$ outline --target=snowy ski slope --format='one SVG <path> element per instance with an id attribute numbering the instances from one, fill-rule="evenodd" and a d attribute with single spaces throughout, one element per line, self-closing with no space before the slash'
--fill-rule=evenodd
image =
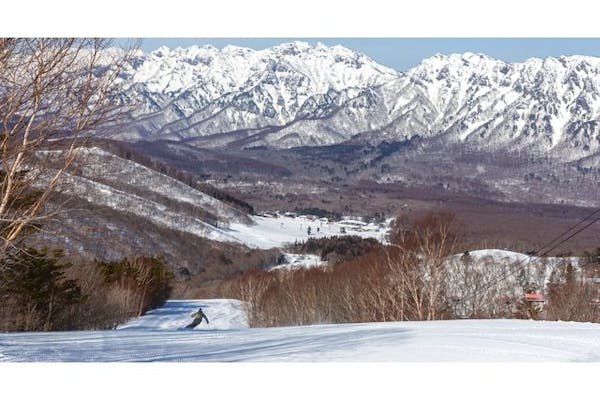
<path id="1" fill-rule="evenodd" d="M 61 361 L 130 362 L 151 361 L 168 362 L 191 361 L 275 361 L 294 362 L 365 361 L 436 362 L 440 361 L 473 362 L 600 362 L 600 325 L 587 323 L 510 320 L 469 320 L 348 324 L 248 329 L 241 302 L 230 300 L 168 301 L 165 306 L 110 331 L 98 331 L 0 334 L 0 361 Z M 204 322 L 193 330 L 180 330 L 192 320 L 189 315 L 201 305 L 211 322 L 207 326 Z"/>
<path id="2" fill-rule="evenodd" d="M 301 216 L 296 217 L 282 216 L 265 217 L 261 216 L 251 216 L 254 225 L 247 225 L 240 223 L 233 223 L 222 233 L 228 238 L 254 248 L 267 248 L 280 247 L 287 243 L 301 242 L 311 238 L 318 238 L 343 235 L 355 235 L 365 238 L 374 238 L 383 243 L 388 232 L 391 219 L 381 226 L 373 223 L 365 223 L 351 219 L 343 219 L 339 221 L 327 221 Z M 309 237 L 308 228 L 312 229 Z"/>
<path id="3" fill-rule="evenodd" d="M 237 329 L 248 328 L 248 322 L 243 307 L 243 303 L 237 300 L 211 299 L 205 300 L 168 300 L 163 307 L 150 311 L 142 317 L 134 319 L 116 328 L 119 330 L 177 330 L 183 328 L 192 321 L 191 314 L 201 307 L 209 319 L 209 325 L 204 321 L 193 330 L 214 330 Z"/>

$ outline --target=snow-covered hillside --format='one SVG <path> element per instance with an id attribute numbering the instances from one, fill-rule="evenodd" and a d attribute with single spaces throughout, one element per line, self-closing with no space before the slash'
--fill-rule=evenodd
<path id="1" fill-rule="evenodd" d="M 134 161 L 122 158 L 98 147 L 77 149 L 77 169 L 62 176 L 60 186 L 62 193 L 89 205 L 94 211 L 83 215 L 90 218 L 101 209 L 108 221 L 98 223 L 106 225 L 112 234 L 116 231 L 130 241 L 135 242 L 150 225 L 219 242 L 229 242 L 255 248 L 267 249 L 307 239 L 346 234 L 375 238 L 383 242 L 387 233 L 389 222 L 382 224 L 365 223 L 348 219 L 340 221 L 330 221 L 309 216 L 250 216 L 243 211 L 196 188 Z M 81 226 L 81 215 L 73 213 L 64 213 L 60 229 L 71 227 L 83 236 L 76 251 L 83 251 L 88 247 L 95 248 L 96 240 L 86 236 Z M 51 238 L 57 246 L 69 248 L 74 242 L 72 233 L 61 240 L 62 236 L 55 234 Z M 122 220 L 138 219 L 127 228 L 116 228 L 116 221 L 110 217 L 118 215 Z M 51 158 L 55 152 L 40 152 L 40 157 Z M 105 252 L 94 256 L 104 258 Z M 85 244 L 92 241 L 91 246 Z M 145 227 L 140 229 L 140 223 Z"/>
<path id="2" fill-rule="evenodd" d="M 577 257 L 547 257 L 531 256 L 527 254 L 501 249 L 481 249 L 468 252 L 468 255 L 477 262 L 483 262 L 487 260 L 492 261 L 495 263 L 504 263 L 508 264 L 515 263 L 525 263 L 544 264 L 550 268 L 554 267 L 562 263 L 569 262 L 574 266 L 578 266 L 580 259 Z M 460 257 L 463 255 L 457 255 L 454 257 Z"/>
<path id="3" fill-rule="evenodd" d="M 280 247 L 287 243 L 301 242 L 311 238 L 318 238 L 343 235 L 355 235 L 365 238 L 374 238 L 384 243 L 389 227 L 390 219 L 384 224 L 365 223 L 351 219 L 343 219 L 339 221 L 332 221 L 305 216 L 299 216 L 295 217 L 279 215 L 270 217 L 258 216 L 251 217 L 254 224 L 249 225 L 237 223 L 231 223 L 226 233 L 238 241 L 251 247 L 264 248 Z M 307 233 L 310 227 L 310 235 Z"/>
<path id="4" fill-rule="evenodd" d="M 328 264 L 326 262 L 321 260 L 320 256 L 312 254 L 305 254 L 285 253 L 285 262 L 270 269 L 271 271 L 280 270 L 288 270 L 306 268 L 320 267 Z"/>
<path id="5" fill-rule="evenodd" d="M 442 285 L 446 293 L 453 302 L 452 309 L 455 318 L 469 318 L 479 316 L 497 317 L 504 312 L 503 308 L 509 304 L 515 307 L 526 288 L 537 291 L 545 297 L 548 292 L 548 287 L 553 273 L 560 267 L 573 266 L 575 271 L 582 272 L 579 268 L 580 259 L 576 257 L 538 257 L 510 251 L 497 249 L 482 249 L 452 256 L 448 258 L 445 264 L 444 277 Z"/>
<path id="6" fill-rule="evenodd" d="M 479 362 L 600 362 L 600 325 L 588 323 L 554 322 L 515 320 L 475 320 L 350 324 L 250 329 L 246 329 L 240 314 L 240 303 L 228 300 L 200 300 L 196 301 L 167 302 L 165 306 L 114 331 L 101 331 L 0 334 L 0 361 L 97 361 L 160 361 L 164 362 L 197 361 L 303 361 L 316 362 L 339 361 L 399 361 L 434 362 L 438 361 Z M 177 330 L 181 325 L 191 320 L 189 314 L 201 305 L 210 320 L 209 326 L 202 324 L 193 330 Z"/>
<path id="7" fill-rule="evenodd" d="M 237 241 L 222 232 L 230 223 L 246 224 L 251 223 L 249 216 L 234 207 L 180 181 L 131 160 L 127 160 L 97 147 L 91 148 L 80 148 L 76 149 L 77 167 L 72 173 L 62 174 L 59 188 L 64 194 L 93 204 L 95 208 L 104 208 L 133 215 L 151 223 L 171 229 L 219 241 Z M 54 151 L 39 153 L 39 157 L 52 159 Z M 52 175 L 46 170 L 45 179 L 50 179 Z M 65 214 L 64 219 L 69 220 L 69 216 Z"/>

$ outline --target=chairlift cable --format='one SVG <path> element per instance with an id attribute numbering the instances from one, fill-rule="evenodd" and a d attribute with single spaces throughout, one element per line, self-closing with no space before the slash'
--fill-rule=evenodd
<path id="1" fill-rule="evenodd" d="M 581 223 L 600 211 L 600 208 L 593 213 L 566 231 L 562 233 L 542 247 L 538 250 L 532 252 L 526 260 L 525 259 L 517 263 L 509 268 L 510 274 L 503 274 L 498 277 L 503 278 L 493 283 L 496 283 L 507 278 L 509 276 L 503 277 L 502 275 L 509 275 L 513 273 L 512 271 L 518 267 L 519 267 L 525 262 L 530 262 L 532 257 L 536 255 L 542 256 L 546 256 L 549 252 L 553 250 L 590 226 L 596 222 L 600 220 L 600 217 L 597 218 L 559 242 L 559 243 L 555 245 L 541 254 L 539 254 L 543 249 L 547 247 L 563 236 Z"/>
<path id="2" fill-rule="evenodd" d="M 576 228 L 581 224 L 590 219 L 600 212 L 600 207 L 593 212 L 565 231 L 543 246 L 536 252 L 533 253 L 536 254 L 541 251 L 545 248 L 552 245 L 555 241 L 559 240 L 562 236 L 568 233 L 572 230 Z M 555 247 L 545 252 L 547 253 L 558 246 Z M 597 219 L 593 222 L 595 222 L 599 219 Z M 564 243 L 565 242 L 561 242 L 560 244 Z"/>
<path id="3" fill-rule="evenodd" d="M 595 222 L 600 221 L 600 217 L 598 217 L 581 228 L 574 232 L 566 238 L 561 241 L 540 255 L 542 256 L 546 256 L 551 251 L 555 249 L 576 235 L 595 223 Z"/>
<path id="4" fill-rule="evenodd" d="M 494 285 L 506 279 L 515 273 L 517 268 L 521 266 L 525 262 L 531 262 L 531 258 L 536 255 L 542 256 L 546 256 L 547 254 L 578 234 L 600 220 L 600 216 L 577 230 L 547 250 L 540 254 L 541 251 L 555 242 L 584 222 L 590 219 L 596 214 L 600 212 L 600 207 L 592 213 L 565 231 L 537 250 L 528 254 L 528 258 L 522 260 L 507 269 L 509 270 L 499 275 L 486 285 L 483 287 L 462 299 L 463 300 L 472 298 L 485 290 L 489 289 Z"/>

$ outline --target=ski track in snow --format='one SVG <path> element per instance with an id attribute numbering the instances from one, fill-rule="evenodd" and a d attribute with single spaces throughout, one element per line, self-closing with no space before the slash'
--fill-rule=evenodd
<path id="1" fill-rule="evenodd" d="M 178 362 L 201 361 L 217 362 L 246 361 L 324 362 L 332 361 L 461 362 L 564 362 L 585 361 L 600 362 L 600 325 L 588 323 L 512 320 L 467 320 L 416 322 L 400 322 L 322 325 L 249 329 L 241 301 L 213 299 L 209 300 L 170 300 L 162 307 L 120 326 L 116 330 L 37 333 L 0 333 L 0 361 L 71 362 L 89 361 L 94 362 Z M 182 330 L 191 320 L 190 315 L 201 306 L 210 320 L 209 324 L 203 322 L 193 330 Z"/>

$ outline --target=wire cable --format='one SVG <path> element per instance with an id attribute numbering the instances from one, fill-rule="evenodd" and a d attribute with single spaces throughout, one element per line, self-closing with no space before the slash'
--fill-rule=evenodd
<path id="1" fill-rule="evenodd" d="M 473 298 L 480 293 L 488 290 L 498 283 L 506 279 L 517 271 L 517 268 L 526 262 L 531 262 L 532 257 L 539 254 L 540 257 L 546 256 L 550 252 L 600 220 L 600 216 L 573 232 L 567 237 L 561 240 L 560 239 L 586 221 L 594 217 L 595 215 L 600 213 L 600 207 L 592 213 L 559 235 L 543 246 L 539 248 L 539 250 L 530 252 L 527 259 L 523 259 L 510 267 L 506 271 L 494 278 L 480 289 L 467 296 L 463 297 L 460 301 Z M 542 250 L 549 246 L 553 246 L 546 250 L 540 254 Z M 556 245 L 552 244 L 558 240 L 560 240 Z"/>
<path id="2" fill-rule="evenodd" d="M 536 252 L 533 254 L 535 254 L 540 251 L 541 251 L 546 247 L 550 246 L 561 237 L 577 227 L 581 224 L 590 219 L 595 215 L 600 213 L 600 207 L 580 221 L 576 224 L 572 226 L 568 229 L 543 246 Z M 547 253 L 557 247 L 558 247 L 558 245 L 547 251 L 545 252 Z M 564 243 L 564 241 L 559 244 L 559 245 L 563 243 Z M 596 219 L 594 222 L 598 221 Z"/>

